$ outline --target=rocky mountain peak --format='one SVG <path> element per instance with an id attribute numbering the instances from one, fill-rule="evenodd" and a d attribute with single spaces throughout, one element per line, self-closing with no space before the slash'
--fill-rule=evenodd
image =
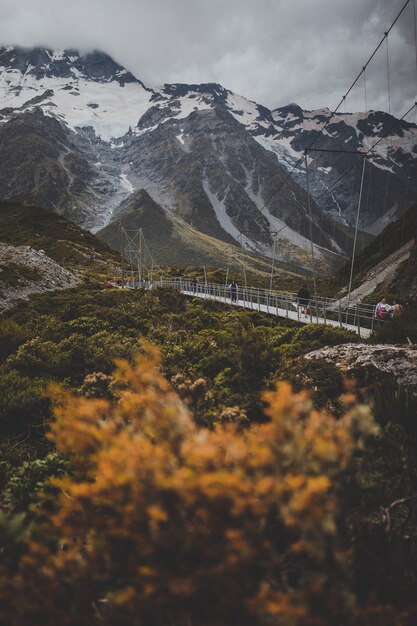
<path id="1" fill-rule="evenodd" d="M 374 236 L 407 208 L 407 203 L 417 197 L 417 128 L 381 112 L 331 114 L 328 108 L 307 111 L 294 102 L 272 111 L 215 83 L 191 84 L 166 84 L 158 90 L 149 89 L 104 52 L 0 47 L 0 142 L 5 151 L 0 168 L 0 198 L 28 200 L 56 211 L 95 231 L 105 226 L 118 211 L 133 210 L 134 193 L 143 188 L 156 205 L 176 216 L 184 228 L 199 229 L 205 235 L 229 242 L 239 236 L 240 230 L 272 229 L 283 233 L 280 243 L 281 261 L 309 267 L 310 231 L 306 210 L 306 178 L 302 156 L 314 140 L 315 152 L 309 158 L 309 191 L 314 201 L 313 241 L 317 247 L 317 257 L 324 267 L 341 255 L 350 253 L 351 226 L 355 224 L 361 171 L 355 163 L 356 154 L 369 150 L 383 136 L 367 163 L 363 194 L 366 201 L 359 227 Z M 271 256 L 271 241 L 266 237 L 249 236 L 243 244 L 249 250 Z"/>
<path id="2" fill-rule="evenodd" d="M 231 92 L 218 83 L 187 84 L 178 83 L 174 84 L 165 84 L 162 92 L 168 96 L 181 97 L 189 96 L 195 94 L 207 98 L 211 101 L 224 103 L 227 99 L 227 97 Z"/>
<path id="3" fill-rule="evenodd" d="M 304 115 L 304 111 L 300 106 L 295 103 L 291 103 L 283 107 L 279 107 L 273 111 L 274 118 L 279 119 L 279 118 L 284 119 L 290 115 L 299 119 L 303 119 Z"/>
<path id="4" fill-rule="evenodd" d="M 44 78 L 76 79 L 82 76 L 87 79 L 98 82 L 118 81 L 122 86 L 127 83 L 141 83 L 134 76 L 105 53 L 96 50 L 83 54 L 74 49 L 56 50 L 41 47 L 31 48 L 9 46 L 0 48 L 0 68 L 9 73 L 17 70 L 25 77 L 33 77 L 37 80 Z"/>

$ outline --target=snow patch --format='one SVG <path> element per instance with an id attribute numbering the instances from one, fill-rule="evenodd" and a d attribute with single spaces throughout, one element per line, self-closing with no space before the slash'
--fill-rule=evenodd
<path id="1" fill-rule="evenodd" d="M 203 188 L 215 212 L 218 221 L 223 230 L 232 236 L 237 242 L 238 238 L 246 249 L 258 251 L 253 242 L 244 235 L 240 233 L 240 231 L 234 224 L 227 212 L 224 202 L 219 199 L 216 195 L 211 192 L 208 180 L 204 176 L 203 183 Z"/>
<path id="2" fill-rule="evenodd" d="M 121 186 L 130 193 L 132 193 L 134 192 L 134 188 L 132 184 L 129 180 L 127 176 L 127 174 L 121 174 L 120 178 L 121 182 Z"/>
<path id="3" fill-rule="evenodd" d="M 258 107 L 255 102 L 250 101 L 243 97 L 229 91 L 226 103 L 231 113 L 235 119 L 250 130 L 253 129 L 259 125 L 259 112 Z M 270 125 L 262 123 L 266 128 Z"/>
<path id="4" fill-rule="evenodd" d="M 2 107 L 18 108 L 38 93 L 40 88 L 44 90 L 49 89 L 54 92 L 48 102 L 40 103 L 29 108 L 41 107 L 45 114 L 56 117 L 57 107 L 61 118 L 71 129 L 92 127 L 98 137 L 107 142 L 125 135 L 130 128 L 134 128 L 142 115 L 149 109 L 152 92 L 148 91 L 138 83 L 128 83 L 122 88 L 117 81 L 106 83 L 98 83 L 87 79 L 77 70 L 73 68 L 74 79 L 54 77 L 43 77 L 41 82 L 29 73 L 24 75 L 18 70 L 6 73 L 0 72 L 0 92 L 2 96 Z M 66 89 L 69 85 L 79 90 L 76 98 Z M 60 59 L 60 52 L 54 51 L 54 60 Z M 92 103 L 98 104 L 97 108 L 88 107 Z M 17 94 L 16 87 L 20 87 Z"/>

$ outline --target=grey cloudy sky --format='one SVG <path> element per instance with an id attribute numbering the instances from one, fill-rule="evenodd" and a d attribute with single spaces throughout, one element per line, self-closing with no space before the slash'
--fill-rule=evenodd
<path id="1" fill-rule="evenodd" d="M 230 89 L 270 108 L 294 102 L 306 108 L 325 106 L 334 108 L 406 0 L 35 0 L 0 0 L 0 43 L 29 46 L 70 47 L 85 50 L 97 48 L 107 52 L 149 86 L 156 86 L 166 82 L 218 82 Z M 410 0 L 409 5 L 389 38 L 390 64 L 391 110 L 401 116 L 416 99 L 417 83 L 414 19 L 414 0 Z M 385 45 L 367 71 L 368 108 L 388 110 Z M 365 109 L 363 81 L 347 101 L 347 111 Z"/>

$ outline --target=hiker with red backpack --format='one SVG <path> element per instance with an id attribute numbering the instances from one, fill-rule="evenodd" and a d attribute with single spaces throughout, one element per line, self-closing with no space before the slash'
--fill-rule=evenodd
<path id="1" fill-rule="evenodd" d="M 387 302 L 385 297 L 383 297 L 380 302 L 378 302 L 375 308 L 374 313 L 374 319 L 375 319 L 382 322 L 383 321 L 389 318 L 389 316 L 391 309 L 390 305 Z"/>

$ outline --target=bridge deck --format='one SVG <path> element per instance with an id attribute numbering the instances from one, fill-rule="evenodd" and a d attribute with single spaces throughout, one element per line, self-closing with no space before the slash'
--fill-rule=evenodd
<path id="1" fill-rule="evenodd" d="M 348 307 L 342 305 L 341 301 L 324 297 L 317 297 L 309 300 L 308 315 L 302 314 L 297 303 L 297 294 L 286 292 L 270 291 L 262 288 L 240 287 L 236 289 L 236 300 L 232 300 L 230 287 L 223 284 L 211 283 L 193 283 L 180 277 L 167 280 L 132 282 L 128 280 L 125 286 L 132 289 L 140 287 L 147 289 L 159 286 L 172 287 L 178 290 L 185 295 L 218 302 L 229 305 L 262 312 L 300 323 L 326 325 L 351 331 L 366 339 L 371 335 L 374 324 L 374 307 L 369 305 L 355 304 Z"/>
<path id="2" fill-rule="evenodd" d="M 229 298 L 225 296 L 219 296 L 199 291 L 189 291 L 185 289 L 179 290 L 185 295 L 223 303 L 241 307 L 245 309 L 250 309 L 254 311 L 259 311 L 287 319 L 304 324 L 323 324 L 337 328 L 345 328 L 359 334 L 360 337 L 367 338 L 371 333 L 371 329 L 329 319 L 312 314 L 304 315 L 297 311 L 293 311 L 289 309 L 283 309 L 272 305 L 262 304 L 248 300 L 238 300 L 234 302 Z"/>
<path id="3" fill-rule="evenodd" d="M 273 305 L 264 304 L 248 300 L 237 299 L 234 303 L 229 296 L 217 296 L 213 294 L 203 292 L 199 290 L 196 291 L 184 289 L 180 289 L 181 293 L 188 296 L 211 300 L 234 306 L 238 306 L 246 309 L 255 310 L 287 319 L 306 324 L 310 323 L 328 325 L 334 327 L 347 329 L 359 334 L 359 336 L 365 338 L 369 337 L 372 329 L 364 327 L 346 323 L 336 320 L 325 318 L 311 313 L 304 315 L 295 310 L 287 308 L 283 308 Z"/>

